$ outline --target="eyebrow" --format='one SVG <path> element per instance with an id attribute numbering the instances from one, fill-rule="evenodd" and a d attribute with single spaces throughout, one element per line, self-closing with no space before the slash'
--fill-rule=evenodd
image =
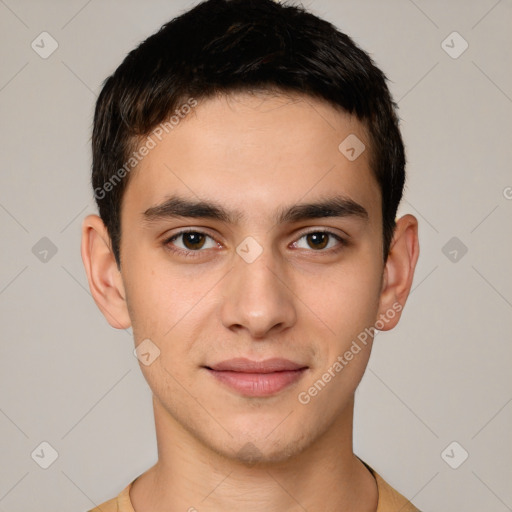
<path id="1" fill-rule="evenodd" d="M 245 214 L 237 210 L 230 211 L 213 201 L 196 201 L 177 196 L 172 196 L 163 203 L 149 208 L 143 212 L 143 221 L 148 224 L 161 220 L 184 217 L 189 218 L 214 220 L 229 224 L 236 224 L 245 219 Z M 313 219 L 332 217 L 355 217 L 364 220 L 368 220 L 368 212 L 364 207 L 351 199 L 343 196 L 335 196 L 310 203 L 302 203 L 287 207 L 281 207 L 272 218 L 276 224 L 293 223 Z"/>

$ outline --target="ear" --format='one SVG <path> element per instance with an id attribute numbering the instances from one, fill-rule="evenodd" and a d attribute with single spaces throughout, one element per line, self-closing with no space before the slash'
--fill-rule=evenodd
<path id="1" fill-rule="evenodd" d="M 91 293 L 97 305 L 111 326 L 118 329 L 127 329 L 132 325 L 128 312 L 123 281 L 111 248 L 111 241 L 106 228 L 100 217 L 96 215 L 88 215 L 84 220 L 82 226 L 81 254 L 88 280 Z"/>
<path id="2" fill-rule="evenodd" d="M 415 269 L 419 254 L 418 223 L 414 216 L 407 214 L 397 221 L 388 257 L 385 265 L 379 307 L 379 317 L 375 325 L 378 330 L 389 330 L 396 326 L 400 318 L 401 313 L 411 289 Z"/>

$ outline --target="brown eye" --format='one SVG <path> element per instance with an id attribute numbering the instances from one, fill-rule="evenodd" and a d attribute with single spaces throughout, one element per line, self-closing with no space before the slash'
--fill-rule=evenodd
<path id="1" fill-rule="evenodd" d="M 346 240 L 332 232 L 319 230 L 321 231 L 313 231 L 302 235 L 297 242 L 294 243 L 294 246 L 301 249 L 313 249 L 313 252 L 335 252 L 347 245 Z"/>
<path id="2" fill-rule="evenodd" d="M 205 240 L 205 235 L 197 232 L 188 232 L 181 235 L 183 238 L 183 243 L 186 248 L 191 250 L 195 250 L 200 249 L 203 247 Z"/>
<path id="3" fill-rule="evenodd" d="M 163 242 L 164 246 L 175 252 L 185 255 L 193 256 L 196 253 L 200 254 L 204 249 L 215 248 L 217 245 L 214 239 L 205 233 L 192 230 L 179 232 Z"/>
<path id="4" fill-rule="evenodd" d="M 320 232 L 315 233 L 311 233 L 305 236 L 307 240 L 309 246 L 314 249 L 324 249 L 328 243 L 329 237 L 328 233 Z"/>

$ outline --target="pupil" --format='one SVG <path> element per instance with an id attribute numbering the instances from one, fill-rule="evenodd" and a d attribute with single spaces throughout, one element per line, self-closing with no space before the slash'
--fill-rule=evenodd
<path id="1" fill-rule="evenodd" d="M 326 246 L 326 242 L 328 237 L 326 233 L 312 233 L 308 235 L 310 241 L 313 241 L 313 244 L 315 248 L 323 248 Z"/>
<path id="2" fill-rule="evenodd" d="M 204 237 L 202 234 L 193 232 L 191 233 L 185 233 L 184 236 L 184 241 L 186 246 L 191 249 L 195 249 L 199 248 L 203 245 L 202 242 L 204 242 Z"/>

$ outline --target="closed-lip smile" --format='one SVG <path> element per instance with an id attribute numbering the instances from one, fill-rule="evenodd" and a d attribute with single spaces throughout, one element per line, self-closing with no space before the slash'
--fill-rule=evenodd
<path id="1" fill-rule="evenodd" d="M 274 395 L 300 379 L 309 366 L 281 358 L 273 358 L 260 361 L 256 361 L 245 358 L 233 358 L 204 367 L 214 378 L 242 395 L 252 397 L 262 397 Z"/>

